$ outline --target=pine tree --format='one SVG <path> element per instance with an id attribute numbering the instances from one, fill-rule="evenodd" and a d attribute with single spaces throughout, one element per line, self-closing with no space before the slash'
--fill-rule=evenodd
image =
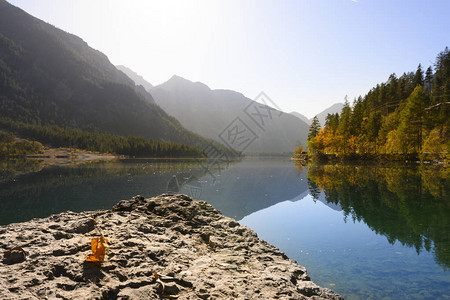
<path id="1" fill-rule="evenodd" d="M 319 133 L 321 126 L 317 116 L 316 115 L 313 119 L 311 124 L 309 128 L 309 131 L 307 140 L 309 141 L 313 139 Z"/>
<path id="2" fill-rule="evenodd" d="M 379 130 L 381 129 L 381 121 L 382 117 L 380 112 L 372 112 L 370 115 L 366 124 L 366 136 L 369 142 L 373 142 L 377 140 Z"/>
<path id="3" fill-rule="evenodd" d="M 328 130 L 332 130 L 334 132 L 338 128 L 339 122 L 339 114 L 337 113 L 333 114 L 327 114 L 325 122 L 325 126 Z"/>
<path id="4" fill-rule="evenodd" d="M 352 110 L 350 106 L 346 95 L 345 100 L 344 107 L 342 108 L 341 115 L 340 115 L 338 128 L 341 134 L 343 135 L 344 139 L 348 139 L 350 134 L 350 130 L 351 120 Z"/>
<path id="5" fill-rule="evenodd" d="M 398 130 L 405 138 L 398 142 L 404 143 L 405 147 L 409 153 L 419 153 L 421 149 L 422 139 L 422 132 L 425 110 L 424 110 L 428 101 L 428 96 L 424 92 L 422 86 L 417 86 L 412 93 L 408 98 L 406 105 L 400 114 L 400 124 Z"/>
<path id="6" fill-rule="evenodd" d="M 423 87 L 424 80 L 423 75 L 423 71 L 421 65 L 422 64 L 419 64 L 416 72 L 414 76 L 413 83 L 414 87 L 418 86 L 416 85 L 422 85 Z"/>
<path id="7" fill-rule="evenodd" d="M 392 74 L 391 74 L 388 80 L 389 87 L 388 96 L 388 101 L 389 101 L 388 105 L 389 105 L 387 109 L 388 113 L 392 112 L 392 108 L 391 110 L 390 108 L 395 106 L 399 101 L 398 88 L 398 78 L 397 78 L 395 73 L 394 73 Z"/>
<path id="8" fill-rule="evenodd" d="M 350 122 L 350 126 L 349 130 L 351 135 L 357 136 L 362 133 L 361 132 L 361 127 L 363 120 L 364 108 L 362 103 L 362 99 L 360 96 L 358 99 L 354 101 L 353 107 L 353 111 L 351 115 Z"/>
<path id="9" fill-rule="evenodd" d="M 429 66 L 426 71 L 425 75 L 424 86 L 425 91 L 429 94 L 431 93 L 433 81 L 433 73 L 431 67 L 432 66 Z"/>

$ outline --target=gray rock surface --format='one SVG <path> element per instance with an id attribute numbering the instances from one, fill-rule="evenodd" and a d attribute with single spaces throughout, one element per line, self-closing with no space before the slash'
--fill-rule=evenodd
<path id="1" fill-rule="evenodd" d="M 122 200 L 111 210 L 78 213 L 66 212 L 43 219 L 34 219 L 28 222 L 0 226 L 0 247 L 4 252 L 20 246 L 24 255 L 0 263 L 0 299 L 155 299 L 176 296 L 180 299 L 343 299 L 338 295 L 311 282 L 304 268 L 286 257 L 284 253 L 266 242 L 259 239 L 253 231 L 222 214 L 206 202 L 196 201 L 186 196 L 167 194 L 148 199 L 138 196 L 130 200 Z M 102 264 L 85 263 L 85 258 L 91 253 L 90 244 L 91 239 L 99 236 L 92 219 L 93 215 L 109 243 L 106 259 Z M 154 270 L 158 273 L 164 285 L 164 292 L 161 298 L 163 286 L 155 279 Z"/>

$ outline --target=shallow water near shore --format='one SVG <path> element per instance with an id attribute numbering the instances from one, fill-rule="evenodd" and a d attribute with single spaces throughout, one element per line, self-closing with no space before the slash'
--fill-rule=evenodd
<path id="1" fill-rule="evenodd" d="M 66 210 L 78 211 L 110 208 L 121 199 L 128 199 L 137 194 L 149 197 L 168 192 L 185 193 L 197 199 L 207 201 L 226 215 L 234 218 L 256 231 L 259 237 L 273 244 L 306 268 L 313 281 L 342 295 L 347 299 L 450 299 L 450 207 L 448 170 L 441 168 L 426 166 L 302 166 L 287 160 L 247 159 L 226 165 L 211 165 L 204 161 L 127 160 L 81 165 L 45 168 L 37 172 L 6 177 L 0 184 L 0 224 L 26 221 L 36 217 L 43 217 Z"/>

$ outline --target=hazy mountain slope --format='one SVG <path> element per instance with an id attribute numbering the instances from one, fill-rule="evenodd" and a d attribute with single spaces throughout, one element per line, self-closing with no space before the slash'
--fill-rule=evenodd
<path id="1" fill-rule="evenodd" d="M 174 75 L 170 80 L 153 88 L 151 93 L 155 100 L 165 111 L 179 120 L 183 126 L 201 135 L 232 146 L 238 150 L 243 150 L 244 146 L 246 151 L 263 151 L 290 152 L 294 151 L 298 140 L 306 146 L 306 140 L 308 125 L 296 117 L 273 109 L 267 110 L 263 106 L 239 93 L 228 90 L 212 90 L 207 86 L 201 83 L 195 83 Z M 241 140 L 244 144 L 238 145 L 237 140 L 233 140 L 233 130 L 241 131 L 246 129 L 247 135 Z M 256 115 L 258 109 L 261 115 Z"/>
<path id="2" fill-rule="evenodd" d="M 308 125 L 312 124 L 311 123 L 311 120 L 307 118 L 307 117 L 300 113 L 294 111 L 290 113 L 292 115 L 298 118 L 304 122 Z"/>
<path id="3" fill-rule="evenodd" d="M 122 65 L 117 65 L 116 68 L 124 73 L 131 79 L 135 82 L 136 85 L 140 85 L 144 87 L 146 91 L 150 91 L 153 87 L 154 86 L 143 78 L 143 77 L 127 67 Z"/>
<path id="4" fill-rule="evenodd" d="M 134 82 L 112 65 L 104 54 L 91 48 L 79 37 L 69 34 L 32 16 L 2 0 L 0 1 L 0 117 L 35 124 L 53 124 L 63 127 L 70 127 L 126 135 L 133 134 L 155 139 L 181 142 L 191 144 L 207 143 L 205 139 L 183 128 L 177 120 L 170 116 L 154 103 L 152 96 L 141 87 L 135 87 Z"/>
<path id="5" fill-rule="evenodd" d="M 344 105 L 343 103 L 336 103 L 331 106 L 323 111 L 317 114 L 317 116 L 319 120 L 321 126 L 324 127 L 326 116 L 329 114 L 333 114 L 338 113 L 340 114 L 342 109 Z"/>

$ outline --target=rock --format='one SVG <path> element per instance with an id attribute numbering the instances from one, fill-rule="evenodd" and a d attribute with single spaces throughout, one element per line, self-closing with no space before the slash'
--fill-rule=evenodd
<path id="1" fill-rule="evenodd" d="M 26 257 L 26 253 L 25 252 L 22 248 L 18 247 L 14 248 L 5 252 L 3 262 L 4 264 L 8 264 L 9 265 L 19 263 L 25 261 Z"/>
<path id="2" fill-rule="evenodd" d="M 90 218 L 86 219 L 83 219 L 74 221 L 70 223 L 67 228 L 67 233 L 81 233 L 81 234 L 90 232 L 90 231 L 94 230 L 95 226 L 94 225 L 94 220 Z M 64 237 L 62 233 L 55 233 L 57 235 L 59 235 L 60 239 Z"/>
<path id="3" fill-rule="evenodd" d="M 1 237 L 0 247 L 6 250 L 9 245 L 20 245 L 28 254 L 13 250 L 0 266 L 0 299 L 22 299 L 53 298 L 76 299 L 84 298 L 95 299 L 158 299 L 163 289 L 154 276 L 155 270 L 164 284 L 164 295 L 175 295 L 183 299 L 343 299 L 330 290 L 319 287 L 311 281 L 305 269 L 290 259 L 279 249 L 259 239 L 253 231 L 230 218 L 224 216 L 210 205 L 202 201 L 196 201 L 184 195 L 166 194 L 149 199 L 137 196 L 130 200 L 121 201 L 111 210 L 78 213 L 66 212 L 43 219 L 34 219 L 29 222 L 0 226 Z M 91 253 L 90 240 L 98 235 L 92 220 L 92 215 L 108 240 L 109 248 L 104 262 L 100 264 L 85 263 L 85 258 Z"/>

